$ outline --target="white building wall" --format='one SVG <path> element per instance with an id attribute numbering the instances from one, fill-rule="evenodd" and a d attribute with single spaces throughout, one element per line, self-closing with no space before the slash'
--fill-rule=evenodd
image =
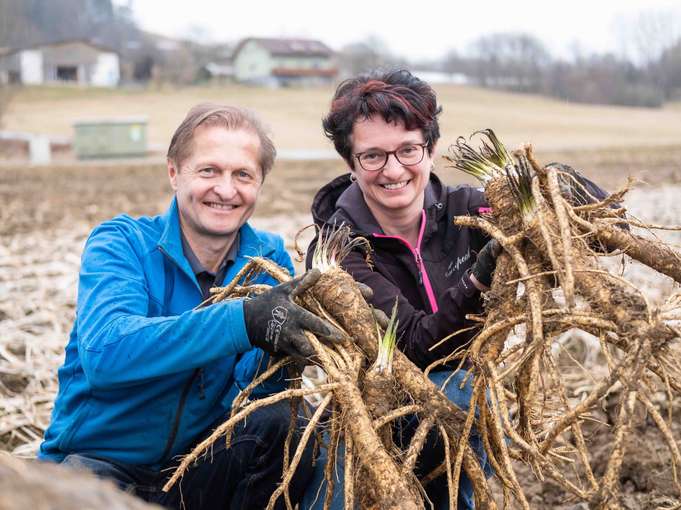
<path id="1" fill-rule="evenodd" d="M 97 62 L 92 71 L 92 75 L 90 81 L 91 84 L 96 86 L 113 87 L 118 85 L 120 78 L 120 67 L 118 54 L 112 53 L 100 53 L 97 58 Z"/>
<path id="2" fill-rule="evenodd" d="M 235 76 L 238 81 L 260 80 L 269 78 L 272 67 L 272 60 L 268 51 L 263 48 L 255 41 L 249 41 L 240 50 L 234 62 Z"/>
<path id="3" fill-rule="evenodd" d="M 43 71 L 43 59 L 42 52 L 38 50 L 25 50 L 20 53 L 20 58 L 21 78 L 23 84 L 32 85 L 41 84 L 44 82 Z"/>

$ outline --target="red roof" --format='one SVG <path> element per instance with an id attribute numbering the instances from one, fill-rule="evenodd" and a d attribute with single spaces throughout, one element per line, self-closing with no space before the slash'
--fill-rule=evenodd
<path id="1" fill-rule="evenodd" d="M 273 76 L 284 77 L 335 77 L 339 71 L 335 68 L 327 69 L 299 68 L 288 68 L 278 67 L 272 69 L 271 73 Z"/>

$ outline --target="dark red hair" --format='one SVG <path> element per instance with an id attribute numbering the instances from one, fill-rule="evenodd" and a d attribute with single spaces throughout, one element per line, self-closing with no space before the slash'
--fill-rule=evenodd
<path id="1" fill-rule="evenodd" d="M 336 90 L 329 113 L 323 120 L 323 128 L 326 135 L 334 144 L 336 150 L 353 169 L 354 163 L 350 138 L 355 121 L 369 118 L 378 114 L 387 122 L 402 123 L 407 130 L 421 129 L 430 154 L 440 135 L 437 117 L 442 109 L 438 106 L 434 90 L 425 82 L 416 77 L 406 70 L 396 70 L 385 72 L 375 72 L 343 81 Z"/>

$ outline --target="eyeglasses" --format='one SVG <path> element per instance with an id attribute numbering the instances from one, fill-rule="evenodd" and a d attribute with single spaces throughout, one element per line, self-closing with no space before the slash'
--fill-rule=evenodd
<path id="1" fill-rule="evenodd" d="M 389 157 L 392 153 L 400 164 L 406 166 L 415 165 L 419 163 L 423 160 L 425 149 L 429 144 L 424 142 L 423 144 L 409 144 L 401 147 L 394 151 L 384 151 L 380 149 L 373 149 L 360 153 L 354 154 L 362 169 L 369 172 L 375 172 L 384 168 L 387 163 Z"/>

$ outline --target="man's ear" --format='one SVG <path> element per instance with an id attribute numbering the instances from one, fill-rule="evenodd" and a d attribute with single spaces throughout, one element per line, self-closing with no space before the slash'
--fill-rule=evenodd
<path id="1" fill-rule="evenodd" d="M 167 165 L 169 181 L 172 189 L 175 191 L 177 190 L 177 178 L 179 171 L 176 167 L 175 163 L 169 158 L 167 160 Z"/>

